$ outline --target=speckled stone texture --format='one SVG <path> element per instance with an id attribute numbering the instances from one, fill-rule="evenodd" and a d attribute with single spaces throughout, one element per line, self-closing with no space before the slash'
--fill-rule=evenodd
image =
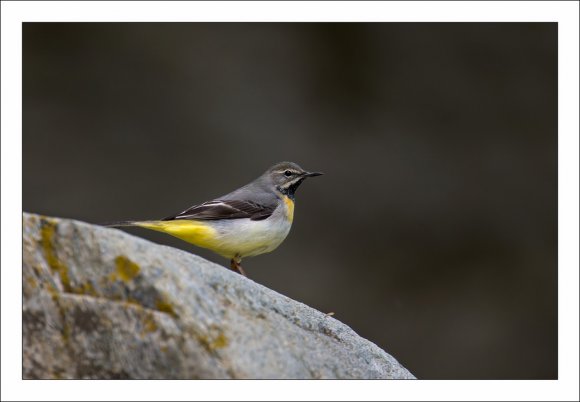
<path id="1" fill-rule="evenodd" d="M 28 379 L 82 378 L 103 379 L 266 379 L 270 378 L 291 379 L 410 379 L 415 378 L 391 356 L 335 319 L 264 287 L 225 268 L 188 253 L 131 236 L 121 231 L 70 220 L 46 217 L 25 213 L 23 220 L 23 377 Z"/>

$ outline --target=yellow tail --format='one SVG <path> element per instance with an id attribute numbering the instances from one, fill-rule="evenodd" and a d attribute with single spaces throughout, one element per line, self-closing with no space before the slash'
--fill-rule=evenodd
<path id="1" fill-rule="evenodd" d="M 195 245 L 200 247 L 212 249 L 215 247 L 217 232 L 214 228 L 200 221 L 184 220 L 172 220 L 170 221 L 138 221 L 129 223 L 132 226 L 136 226 L 161 232 L 168 234 Z"/>

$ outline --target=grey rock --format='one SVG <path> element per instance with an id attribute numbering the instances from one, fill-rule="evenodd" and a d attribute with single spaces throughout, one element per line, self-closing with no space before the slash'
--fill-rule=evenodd
<path id="1" fill-rule="evenodd" d="M 121 231 L 69 220 L 24 213 L 23 221 L 23 377 L 29 379 L 79 378 L 106 379 L 124 378 L 141 379 L 265 379 L 269 378 L 308 379 L 322 378 L 355 379 L 413 379 L 413 375 L 377 346 L 359 336 L 347 326 L 331 317 L 264 287 L 225 268 L 188 253 L 131 236 Z"/>

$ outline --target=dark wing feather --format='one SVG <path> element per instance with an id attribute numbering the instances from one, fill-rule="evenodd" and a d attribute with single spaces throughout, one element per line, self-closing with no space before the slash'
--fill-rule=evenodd
<path id="1" fill-rule="evenodd" d="M 275 208 L 248 201 L 232 200 L 213 200 L 192 207 L 176 215 L 165 218 L 163 220 L 191 219 L 198 220 L 240 219 L 244 218 L 248 218 L 252 220 L 262 220 L 268 218 L 273 212 Z"/>

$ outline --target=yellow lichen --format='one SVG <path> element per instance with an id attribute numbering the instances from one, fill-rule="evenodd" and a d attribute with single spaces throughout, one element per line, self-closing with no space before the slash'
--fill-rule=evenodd
<path id="1" fill-rule="evenodd" d="M 83 294 L 90 295 L 97 295 L 97 293 L 92 284 L 93 283 L 88 282 L 84 282 L 86 283 L 81 284 L 81 290 Z"/>
<path id="2" fill-rule="evenodd" d="M 156 303 L 156 308 L 157 310 L 168 314 L 175 318 L 177 317 L 177 315 L 174 310 L 171 304 L 165 300 L 163 299 L 158 299 Z"/>
<path id="3" fill-rule="evenodd" d="M 26 282 L 29 288 L 34 289 L 38 286 L 38 283 L 35 278 L 31 276 L 27 276 L 26 278 Z"/>
<path id="4" fill-rule="evenodd" d="M 91 282 L 85 282 L 71 289 L 71 293 L 98 297 L 100 295 L 99 294 L 96 290 Z"/>
<path id="5" fill-rule="evenodd" d="M 143 320 L 143 327 L 144 333 L 150 333 L 156 331 L 158 328 L 157 322 L 156 322 L 154 317 L 152 314 L 148 314 Z"/>
<path id="6" fill-rule="evenodd" d="M 67 268 L 63 263 L 59 261 L 55 252 L 53 243 L 56 231 L 56 224 L 54 221 L 47 219 L 41 219 L 41 244 L 47 262 L 51 270 L 59 275 L 60 281 L 65 291 L 70 293 L 71 286 Z"/>
<path id="7" fill-rule="evenodd" d="M 49 287 L 47 290 L 59 313 L 60 317 L 62 321 L 62 328 L 61 332 L 62 338 L 64 343 L 67 344 L 71 336 L 72 331 L 70 326 L 66 320 L 66 312 L 64 308 L 61 303 L 60 294 L 55 288 Z"/>
<path id="8" fill-rule="evenodd" d="M 131 297 L 127 297 L 125 300 L 121 295 L 113 295 L 110 299 L 121 303 L 128 307 L 135 307 L 144 308 L 144 306 L 137 300 Z"/>
<path id="9" fill-rule="evenodd" d="M 116 271 L 114 273 L 110 274 L 109 279 L 112 281 L 120 280 L 124 282 L 128 282 L 132 280 L 139 275 L 140 271 L 139 266 L 128 258 L 124 256 L 119 256 L 115 258 Z"/>
<path id="10" fill-rule="evenodd" d="M 227 346 L 228 344 L 228 340 L 225 335 L 221 332 L 220 332 L 217 337 L 212 340 L 211 346 L 215 349 L 223 348 Z"/>
<path id="11" fill-rule="evenodd" d="M 212 352 L 218 349 L 223 348 L 227 346 L 229 342 L 223 331 L 218 326 L 212 326 L 208 334 L 206 335 L 202 335 L 196 336 L 202 345 L 207 351 Z"/>

